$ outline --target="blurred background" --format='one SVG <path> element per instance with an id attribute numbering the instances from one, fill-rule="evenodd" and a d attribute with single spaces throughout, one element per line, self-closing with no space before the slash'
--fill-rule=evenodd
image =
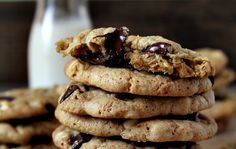
<path id="1" fill-rule="evenodd" d="M 160 35 L 180 43 L 184 47 L 192 49 L 204 47 L 209 47 L 223 49 L 229 58 L 229 66 L 236 70 L 236 1 L 234 0 L 147 0 L 91 0 L 76 3 L 76 6 L 81 5 L 86 6 L 82 8 L 76 7 L 81 10 L 86 9 L 86 15 L 85 21 L 88 21 L 87 27 L 99 27 L 116 26 L 114 27 L 126 26 L 131 30 L 130 34 L 149 35 Z M 73 5 L 69 7 L 66 1 L 56 4 L 59 0 L 42 0 L 42 6 L 36 5 L 36 1 L 25 1 L 10 0 L 6 1 L 0 1 L 0 86 L 0 90 L 20 86 L 27 86 L 29 83 L 29 67 L 39 70 L 37 79 L 43 76 L 39 73 L 44 71 L 43 68 L 47 64 L 29 66 L 29 61 L 33 61 L 37 58 L 43 62 L 48 58 L 41 55 L 34 54 L 31 58 L 27 58 L 29 51 L 29 41 L 33 42 L 37 40 L 36 36 L 33 40 L 32 30 L 33 22 L 38 21 L 46 14 L 47 7 L 51 5 L 58 5 L 59 8 L 63 7 L 63 11 L 71 8 L 69 12 L 73 14 Z M 76 34 L 80 31 L 72 30 L 68 34 L 71 36 Z M 56 14 L 60 14 L 58 18 L 63 17 L 64 13 L 56 12 Z M 46 27 L 44 34 L 49 34 Z M 55 78 L 57 73 L 50 74 Z M 42 39 L 38 38 L 38 40 L 46 39 L 43 36 Z M 63 70 L 63 64 L 59 67 Z M 52 23 L 51 27 L 53 28 L 55 24 Z M 36 11 L 39 15 L 34 15 Z M 66 29 L 70 29 L 69 24 Z M 51 71 L 54 69 L 47 68 Z M 54 50 L 51 46 L 50 50 Z M 52 32 L 57 34 L 57 31 Z M 53 19 L 49 17 L 48 20 Z M 65 33 L 60 35 L 66 35 Z"/>

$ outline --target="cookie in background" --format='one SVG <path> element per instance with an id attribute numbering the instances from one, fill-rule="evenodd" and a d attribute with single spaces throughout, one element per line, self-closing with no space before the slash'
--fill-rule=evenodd
<path id="1" fill-rule="evenodd" d="M 229 61 L 227 56 L 223 51 L 219 49 L 205 48 L 195 50 L 199 53 L 209 58 L 216 71 L 216 75 L 214 79 L 214 83 L 213 90 L 215 91 L 215 95 L 216 103 L 211 109 L 208 109 L 202 112 L 203 113 L 212 116 L 216 121 L 218 125 L 218 132 L 223 132 L 227 127 L 227 125 L 232 117 L 234 113 L 236 106 L 235 108 L 236 100 L 236 95 L 231 91 L 227 90 L 227 87 L 229 87 L 230 83 L 234 81 L 235 77 L 235 72 L 227 66 Z"/>
<path id="2" fill-rule="evenodd" d="M 52 139 L 51 136 L 53 131 L 58 125 L 58 121 L 54 117 L 54 111 L 57 104 L 57 100 L 59 96 L 57 92 L 56 86 L 52 88 L 36 89 L 29 89 L 25 88 L 8 90 L 0 93 L 0 149 L 17 148 L 27 149 L 36 148 L 57 148 L 51 143 Z"/>

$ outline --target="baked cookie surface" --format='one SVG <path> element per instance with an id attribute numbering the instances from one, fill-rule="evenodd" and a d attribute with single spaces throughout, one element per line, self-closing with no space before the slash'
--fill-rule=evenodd
<path id="1" fill-rule="evenodd" d="M 215 79 L 213 87 L 214 90 L 222 90 L 232 83 L 235 79 L 235 71 L 229 68 L 226 68 L 222 70 L 219 74 L 215 76 Z"/>
<path id="2" fill-rule="evenodd" d="M 53 111 L 55 108 L 57 104 L 57 100 L 59 96 L 60 95 L 56 92 L 55 88 L 51 89 L 16 89 L 3 92 L 0 93 L 0 121 L 3 121 L 13 119 L 20 119 L 27 118 L 40 115 L 43 115 Z"/>
<path id="3" fill-rule="evenodd" d="M 186 148 L 193 149 L 197 149 L 200 147 L 194 143 L 190 142 L 179 142 L 157 143 L 152 143 L 148 142 L 144 143 L 139 142 L 135 142 L 124 140 L 120 138 L 108 138 L 94 137 L 84 134 L 83 134 L 76 130 L 74 130 L 64 126 L 59 126 L 53 133 L 53 139 L 55 144 L 62 149 L 64 149 L 80 147 L 80 149 L 178 149 Z"/>
<path id="4" fill-rule="evenodd" d="M 37 121 L 33 122 L 29 121 L 27 124 L 26 122 L 23 124 L 17 123 L 19 124 L 12 123 L 0 122 L 0 143 L 9 144 L 27 144 L 31 142 L 34 137 L 42 137 L 41 140 L 43 137 L 47 137 L 45 138 L 50 139 L 51 134 L 53 131 L 59 124 L 57 120 L 47 120 L 43 121 Z"/>
<path id="5" fill-rule="evenodd" d="M 194 95 L 190 97 L 159 97 L 137 96 L 129 94 L 115 94 L 106 92 L 100 89 L 86 86 L 79 84 L 72 83 L 67 89 L 61 96 L 59 100 L 58 108 L 68 112 L 83 116 L 89 115 L 93 117 L 102 118 L 122 118 L 131 119 L 146 118 L 161 115 L 167 115 L 171 114 L 176 115 L 185 115 L 200 111 L 212 107 L 214 104 L 214 91 L 210 90 L 204 93 L 198 95 Z"/>
<path id="6" fill-rule="evenodd" d="M 124 68 L 111 68 L 100 65 L 91 65 L 87 63 L 83 63 L 75 59 L 67 63 L 65 67 L 65 73 L 72 81 L 80 83 L 91 86 L 94 86 L 100 88 L 109 92 L 118 93 L 129 93 L 138 95 L 155 96 L 169 96 L 174 97 L 185 96 L 191 96 L 195 94 L 199 94 L 207 91 L 212 88 L 212 83 L 210 79 L 206 78 L 199 79 L 195 78 L 179 79 L 172 78 L 167 76 L 150 74 L 149 73 L 134 71 Z"/>
<path id="7" fill-rule="evenodd" d="M 163 120 L 161 117 L 149 119 L 132 120 L 116 119 L 101 119 L 89 117 L 84 117 L 72 114 L 57 108 L 55 114 L 57 119 L 64 125 L 77 130 L 83 133 L 90 134 L 96 136 L 101 136 L 105 137 L 112 136 L 120 136 L 124 139 L 135 141 L 139 141 L 144 142 L 148 141 L 153 142 L 181 141 L 191 141 L 195 142 L 210 138 L 215 134 L 217 130 L 217 126 L 214 120 L 205 116 L 201 115 L 198 116 L 194 114 L 187 116 L 175 116 L 171 117 L 165 116 Z"/>
<path id="8" fill-rule="evenodd" d="M 98 65 L 103 65 L 113 67 L 131 67 L 134 69 L 141 71 L 145 71 L 155 73 L 161 73 L 181 78 L 185 78 L 194 77 L 201 78 L 210 76 L 214 75 L 215 71 L 207 58 L 191 50 L 183 48 L 177 43 L 166 39 L 160 36 L 149 36 L 145 37 L 137 36 L 128 36 L 128 30 L 125 26 L 119 29 L 110 27 L 108 28 L 100 28 L 91 30 L 87 30 L 82 32 L 75 37 L 67 38 L 57 42 L 57 51 L 65 56 L 70 55 L 83 61 Z"/>

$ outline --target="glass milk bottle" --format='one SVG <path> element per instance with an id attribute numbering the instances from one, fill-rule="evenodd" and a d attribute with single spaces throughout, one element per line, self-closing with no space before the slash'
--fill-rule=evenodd
<path id="1" fill-rule="evenodd" d="M 57 84 L 63 84 L 68 83 L 68 79 L 63 72 L 64 68 L 64 64 L 71 58 L 62 58 L 62 56 L 56 52 L 55 47 L 55 42 L 63 38 L 73 36 L 77 34 L 81 31 L 85 29 L 91 28 L 91 23 L 87 8 L 87 0 L 38 0 L 36 13 L 33 24 L 31 30 L 29 42 L 28 47 L 28 66 L 29 86 L 34 88 L 35 87 L 46 87 L 51 86 Z"/>

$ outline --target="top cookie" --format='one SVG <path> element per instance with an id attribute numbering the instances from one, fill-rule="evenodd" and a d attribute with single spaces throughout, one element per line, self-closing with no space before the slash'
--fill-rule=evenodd
<path id="1" fill-rule="evenodd" d="M 28 118 L 34 116 L 42 115 L 51 112 L 53 113 L 54 109 L 55 108 L 57 104 L 57 100 L 59 96 L 59 95 L 56 90 L 56 88 L 48 89 L 28 89 L 24 88 L 26 89 L 16 89 L 3 92 L 0 93 L 0 121 L 10 120 L 11 119 L 17 119 Z"/>
<path id="2" fill-rule="evenodd" d="M 223 51 L 219 49 L 215 49 L 209 48 L 206 47 L 206 48 L 197 49 L 197 52 L 202 55 L 207 57 L 211 62 L 211 63 L 215 69 L 216 74 L 217 74 L 223 70 L 226 66 L 228 64 L 228 60 L 227 56 L 223 53 Z"/>
<path id="3" fill-rule="evenodd" d="M 56 43 L 56 47 L 57 51 L 65 56 L 70 55 L 83 61 L 88 62 L 92 64 L 96 64 L 108 66 L 113 67 L 126 67 L 131 68 L 142 71 L 165 74 L 181 78 L 185 78 L 194 77 L 201 78 L 209 76 L 214 75 L 214 69 L 211 65 L 208 59 L 193 51 L 183 48 L 177 43 L 166 39 L 160 36 L 149 36 L 145 37 L 135 36 L 128 36 L 128 30 L 125 26 L 119 29 L 110 27 L 108 28 L 100 28 L 92 30 L 87 30 L 82 32 L 76 36 L 71 38 L 67 38 L 60 41 Z"/>

